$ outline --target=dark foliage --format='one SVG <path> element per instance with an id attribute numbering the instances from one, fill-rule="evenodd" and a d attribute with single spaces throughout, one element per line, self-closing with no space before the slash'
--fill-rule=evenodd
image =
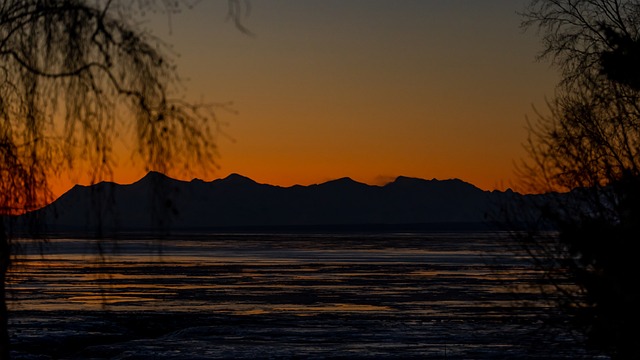
<path id="1" fill-rule="evenodd" d="M 531 126 L 528 147 L 531 157 L 520 170 L 533 191 L 560 191 L 568 194 L 545 206 L 543 212 L 544 222 L 552 224 L 559 232 L 551 236 L 539 236 L 535 231 L 524 237 L 523 241 L 536 263 L 548 270 L 549 278 L 557 281 L 553 291 L 563 294 L 561 304 L 587 336 L 590 345 L 621 359 L 640 359 L 636 340 L 640 334 L 637 325 L 640 321 L 640 288 L 636 280 L 640 277 L 636 244 L 640 238 L 640 40 L 640 4 L 636 1 L 606 0 L 533 0 L 525 15 L 525 27 L 536 27 L 541 33 L 545 47 L 541 56 L 550 58 L 563 74 L 554 100 L 549 102 L 549 115 L 540 115 Z M 572 285 L 560 284 L 568 279 Z"/>
<path id="2" fill-rule="evenodd" d="M 216 129 L 211 105 L 190 103 L 180 96 L 176 68 L 163 42 L 139 26 L 139 18 L 146 13 L 160 13 L 169 17 L 192 5 L 189 1 L 145 0 L 132 1 L 104 0 L 8 0 L 0 2 L 0 216 L 19 214 L 39 208 L 52 200 L 48 180 L 75 169 L 86 174 L 94 182 L 111 176 L 114 162 L 112 140 L 118 137 L 129 137 L 135 154 L 147 169 L 166 171 L 176 167 L 187 169 L 195 163 L 208 169 L 213 163 L 215 149 L 212 139 Z M 0 359 L 8 358 L 7 311 L 5 300 L 5 276 L 11 264 L 14 249 L 4 217 L 0 222 Z M 239 0 L 229 0 L 229 16 L 241 30 L 245 31 L 240 22 L 246 3 Z"/>

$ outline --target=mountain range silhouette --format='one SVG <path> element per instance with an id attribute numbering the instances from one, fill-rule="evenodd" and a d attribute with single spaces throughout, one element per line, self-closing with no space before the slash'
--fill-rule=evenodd
<path id="1" fill-rule="evenodd" d="M 257 183 L 251 179 L 237 174 L 209 182 L 196 179 L 189 181 L 176 180 L 156 172 L 151 172 L 137 182 L 126 185 L 104 182 L 89 186 L 77 185 L 48 206 L 39 211 L 50 231 L 94 231 L 98 229 L 113 231 L 141 231 L 150 230 L 197 231 L 235 229 L 327 227 L 372 229 L 389 227 L 476 228 L 485 227 L 504 204 L 509 203 L 523 196 L 511 191 L 484 191 L 462 180 L 427 180 L 402 176 L 383 186 L 367 185 L 348 178 L 343 178 L 315 185 L 283 187 Z"/>

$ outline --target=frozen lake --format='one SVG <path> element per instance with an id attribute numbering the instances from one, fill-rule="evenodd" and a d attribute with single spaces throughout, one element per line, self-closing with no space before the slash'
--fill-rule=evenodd
<path id="1" fill-rule="evenodd" d="M 492 233 L 450 233 L 408 234 L 214 234 L 164 240 L 128 240 L 108 241 L 55 239 L 43 247 L 32 241 L 22 241 L 23 253 L 10 277 L 11 335 L 17 359 L 122 359 L 323 358 L 520 359 L 561 359 L 594 358 L 582 351 L 577 338 L 558 327 L 545 325 L 545 318 L 559 319 L 535 291 L 536 273 L 503 235 Z"/>

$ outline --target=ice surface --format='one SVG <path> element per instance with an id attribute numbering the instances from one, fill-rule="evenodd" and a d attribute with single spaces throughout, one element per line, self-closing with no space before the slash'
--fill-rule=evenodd
<path id="1" fill-rule="evenodd" d="M 580 340 L 561 328 L 546 326 L 543 320 L 557 317 L 531 286 L 537 275 L 521 255 L 510 251 L 505 239 L 495 234 L 459 234 L 331 235 L 219 235 L 159 242 L 147 240 L 120 240 L 105 257 L 96 255 L 94 240 L 57 239 L 44 255 L 27 251 L 11 275 L 11 322 L 15 359 L 65 358 L 78 359 L 358 358 L 363 359 L 395 358 L 554 359 L 594 358 L 580 347 Z"/>

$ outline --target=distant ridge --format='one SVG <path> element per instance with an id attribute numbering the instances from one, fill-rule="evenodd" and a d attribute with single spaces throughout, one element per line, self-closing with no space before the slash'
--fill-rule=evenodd
<path id="1" fill-rule="evenodd" d="M 319 228 L 355 229 L 430 228 L 484 228 L 500 206 L 522 196 L 513 192 L 485 191 L 458 179 L 444 180 L 428 180 L 401 176 L 383 186 L 363 184 L 348 178 L 342 178 L 315 185 L 283 187 L 257 183 L 252 179 L 236 174 L 208 182 L 197 179 L 186 181 L 176 180 L 158 172 L 150 172 L 135 183 L 126 185 L 105 182 L 90 186 L 76 186 L 45 208 L 40 210 L 50 231 L 89 232 L 101 230 L 114 231 L 200 231 L 234 229 Z"/>
<path id="2" fill-rule="evenodd" d="M 245 184 L 258 184 L 255 181 L 247 177 L 234 173 L 232 173 L 225 178 L 214 180 L 213 183 L 224 183 Z M 191 181 L 195 181 L 200 179 L 195 179 Z"/>

